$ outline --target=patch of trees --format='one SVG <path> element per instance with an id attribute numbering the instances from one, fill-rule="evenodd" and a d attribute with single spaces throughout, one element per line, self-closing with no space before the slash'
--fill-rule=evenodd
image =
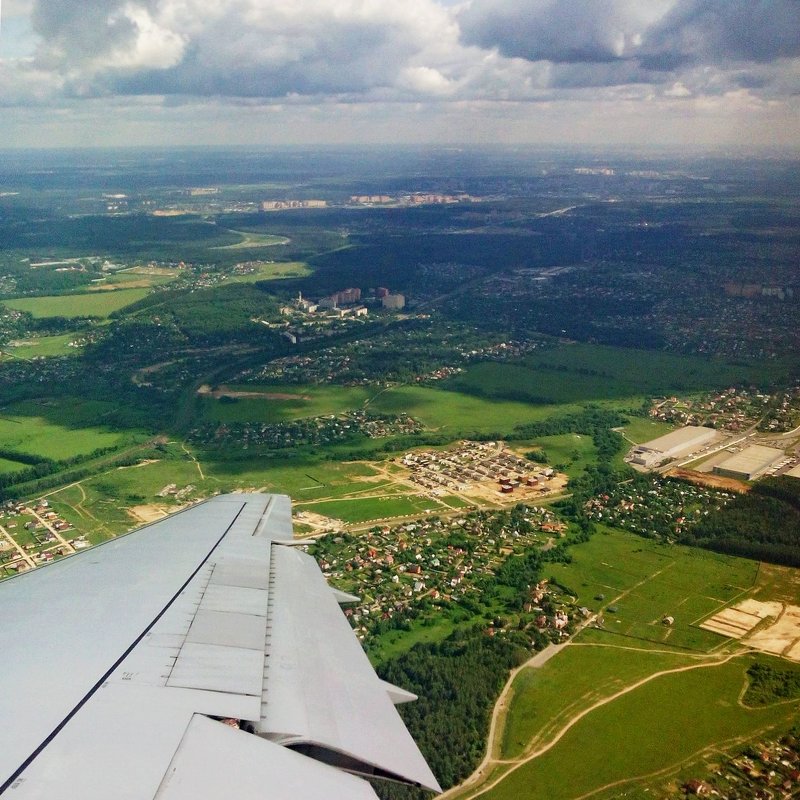
<path id="1" fill-rule="evenodd" d="M 521 439 L 526 439 L 570 433 L 577 433 L 594 437 L 599 436 L 607 442 L 616 441 L 613 437 L 606 435 L 614 432 L 609 429 L 624 425 L 628 422 L 627 417 L 616 411 L 602 408 L 598 406 L 587 406 L 583 411 L 571 414 L 549 418 L 535 423 L 517 426 L 514 433 L 514 438 Z M 598 442 L 594 443 L 599 446 Z"/>
<path id="2" fill-rule="evenodd" d="M 93 460 L 114 451 L 116 447 L 96 448 L 90 453 L 58 461 L 42 457 L 19 453 L 15 451 L 5 450 L 0 451 L 0 458 L 5 458 L 30 465 L 20 470 L 0 475 L 0 501 L 26 494 L 33 494 L 47 488 L 86 477 L 94 473 L 93 469 L 70 470 L 70 468 Z M 116 463 L 122 465 L 121 460 Z"/>
<path id="3" fill-rule="evenodd" d="M 790 477 L 766 478 L 756 484 L 749 494 L 738 496 L 718 513 L 705 518 L 694 528 L 686 532 L 682 538 L 683 543 L 702 547 L 723 553 L 756 559 L 789 566 L 800 567 L 800 481 Z"/>
<path id="4" fill-rule="evenodd" d="M 783 667 L 779 668 L 765 663 L 755 663 L 747 670 L 748 686 L 743 698 L 745 704 L 751 706 L 766 706 L 777 702 L 795 699 L 800 697 L 800 667 Z"/>
<path id="5" fill-rule="evenodd" d="M 486 733 L 494 704 L 510 669 L 522 663 L 530 655 L 523 636 L 518 642 L 514 635 L 489 637 L 480 629 L 457 631 L 442 643 L 417 645 L 408 652 L 377 669 L 381 678 L 418 694 L 419 700 L 399 707 L 399 711 L 441 785 L 446 788 L 454 785 L 470 774 L 483 755 Z M 429 797 L 429 793 L 397 786 L 381 785 L 379 791 L 384 800 L 393 800 Z"/>
<path id="6" fill-rule="evenodd" d="M 623 436 L 611 428 L 623 426 L 628 420 L 619 412 L 594 406 L 589 406 L 580 412 L 553 418 L 515 428 L 513 438 L 525 439 L 569 433 L 574 433 L 591 436 L 597 451 L 597 465 L 591 465 L 580 475 L 570 479 L 568 486 L 571 496 L 557 504 L 562 513 L 579 526 L 578 540 L 588 538 L 594 527 L 586 515 L 584 505 L 594 495 L 612 491 L 621 479 L 628 477 L 628 470 L 622 471 L 615 466 L 614 459 L 626 446 Z"/>

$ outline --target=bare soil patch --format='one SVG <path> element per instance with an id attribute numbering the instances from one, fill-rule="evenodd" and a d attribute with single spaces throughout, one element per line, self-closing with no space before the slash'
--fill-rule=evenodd
<path id="1" fill-rule="evenodd" d="M 175 509 L 163 506 L 151 505 L 142 505 L 134 506 L 128 509 L 126 512 L 138 522 L 145 523 L 153 522 L 162 519 Z"/>
<path id="2" fill-rule="evenodd" d="M 724 609 L 704 622 L 700 627 L 725 636 L 741 640 L 752 648 L 800 662 L 800 607 L 772 601 L 758 601 L 752 598 L 743 601 L 733 607 Z"/>
<path id="3" fill-rule="evenodd" d="M 307 401 L 311 399 L 310 395 L 273 392 L 243 391 L 236 391 L 224 386 L 213 389 L 208 385 L 204 384 L 197 390 L 197 394 L 204 396 L 209 396 L 219 400 L 221 397 L 240 398 L 257 398 L 273 400 L 300 400 Z"/>
<path id="4" fill-rule="evenodd" d="M 312 528 L 314 534 L 326 531 L 343 531 L 345 528 L 344 523 L 340 520 L 332 518 L 310 511 L 300 511 L 295 516 L 296 522 L 306 525 Z"/>
<path id="5" fill-rule="evenodd" d="M 746 483 L 735 479 L 678 467 L 669 470 L 664 474 L 668 477 L 673 477 L 688 481 L 697 485 L 737 492 L 740 493 L 747 493 L 751 490 L 751 486 Z"/>

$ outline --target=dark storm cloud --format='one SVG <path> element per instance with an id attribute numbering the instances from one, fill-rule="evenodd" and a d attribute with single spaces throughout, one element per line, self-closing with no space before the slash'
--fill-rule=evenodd
<path id="1" fill-rule="evenodd" d="M 682 66 L 709 63 L 744 62 L 767 63 L 780 59 L 800 56 L 800 2 L 796 0 L 682 0 L 647 33 L 642 49 L 642 64 L 652 69 L 674 70 Z"/>
<path id="2" fill-rule="evenodd" d="M 674 3 L 652 2 L 631 3 L 620 0 L 474 0 L 459 18 L 466 41 L 484 48 L 495 48 L 505 56 L 563 64 L 588 65 L 632 61 L 644 71 L 635 80 L 651 80 L 650 71 L 671 72 L 703 64 L 721 66 L 744 62 L 762 64 L 800 56 L 800 0 L 678 0 Z M 630 70 L 618 70 L 622 79 L 630 75 Z M 588 85 L 598 81 L 587 73 Z"/>
<path id="3" fill-rule="evenodd" d="M 135 24 L 121 12 L 125 5 L 125 0 L 81 0 L 77 2 L 70 0 L 40 0 L 33 6 L 32 23 L 34 31 L 42 38 L 51 54 L 78 60 L 88 56 L 95 57 L 99 53 L 130 44 L 135 38 Z"/>
<path id="4" fill-rule="evenodd" d="M 557 63 L 601 63 L 619 60 L 630 47 L 640 28 L 639 20 L 632 3 L 621 0 L 522 0 L 476 0 L 459 17 L 465 41 L 484 48 L 497 48 L 504 56 L 521 58 L 531 61 L 545 60 Z"/>

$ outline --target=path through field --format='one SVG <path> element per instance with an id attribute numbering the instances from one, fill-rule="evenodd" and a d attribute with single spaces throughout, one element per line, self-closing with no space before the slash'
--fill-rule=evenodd
<path id="1" fill-rule="evenodd" d="M 744 651 L 740 650 L 721 657 L 714 654 L 707 656 L 708 662 L 662 670 L 651 674 L 594 703 L 576 714 L 544 745 L 517 759 L 496 759 L 493 754 L 500 746 L 497 734 L 497 719 L 505 703 L 512 681 L 519 671 L 533 665 L 531 663 L 535 658 L 514 670 L 495 707 L 492 718 L 486 755 L 476 771 L 460 785 L 445 792 L 441 797 L 446 798 L 458 797 L 467 800 L 479 797 L 494 788 L 519 768 L 529 763 L 549 751 L 579 722 L 594 711 L 660 677 L 695 670 L 721 666 L 733 659 L 741 656 Z M 481 784 L 484 775 L 497 765 L 509 765 L 511 768 L 487 784 Z"/>

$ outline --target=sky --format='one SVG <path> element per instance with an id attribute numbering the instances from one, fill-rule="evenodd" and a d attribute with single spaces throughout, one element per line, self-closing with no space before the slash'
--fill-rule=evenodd
<path id="1" fill-rule="evenodd" d="M 340 144 L 477 145 L 535 145 L 800 150 L 800 0 L 0 0 L 0 147 Z"/>

